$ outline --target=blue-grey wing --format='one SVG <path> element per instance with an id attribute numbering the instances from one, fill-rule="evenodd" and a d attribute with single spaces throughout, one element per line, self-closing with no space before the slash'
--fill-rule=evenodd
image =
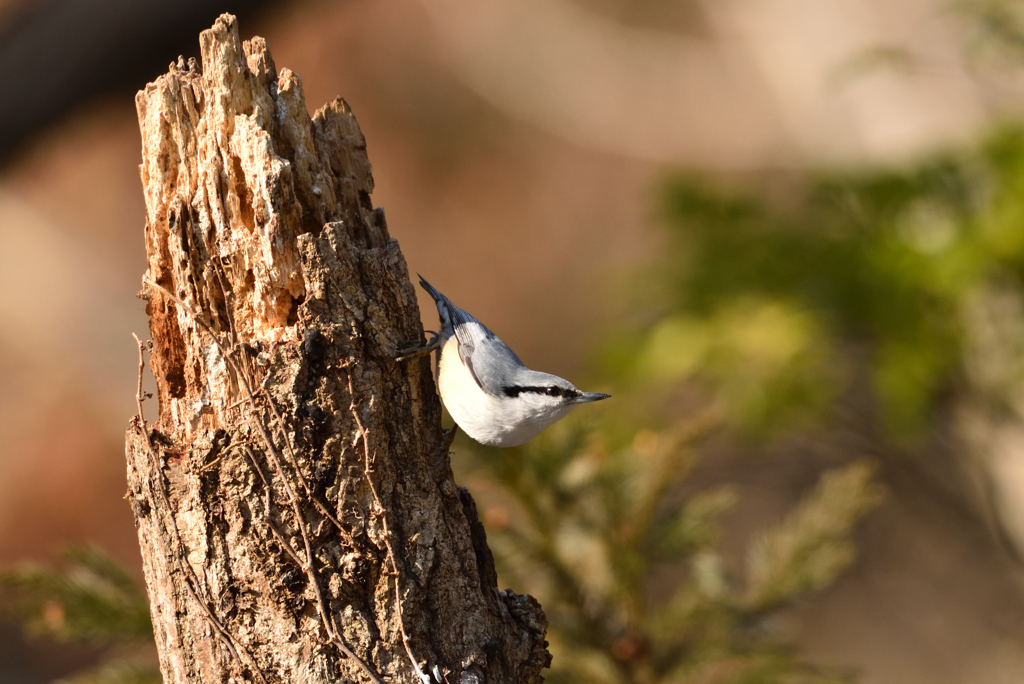
<path id="1" fill-rule="evenodd" d="M 474 321 L 457 327 L 456 332 L 460 356 L 465 366 L 482 390 L 498 397 L 504 388 L 511 385 L 517 371 L 523 368 L 523 364 L 511 349 L 501 340 L 478 322 Z"/>

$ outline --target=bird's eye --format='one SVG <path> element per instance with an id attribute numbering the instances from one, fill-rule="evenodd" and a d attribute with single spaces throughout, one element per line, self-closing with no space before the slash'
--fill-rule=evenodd
<path id="1" fill-rule="evenodd" d="M 561 389 L 556 386 L 551 386 L 546 388 L 546 393 L 548 396 L 557 397 L 561 395 Z"/>

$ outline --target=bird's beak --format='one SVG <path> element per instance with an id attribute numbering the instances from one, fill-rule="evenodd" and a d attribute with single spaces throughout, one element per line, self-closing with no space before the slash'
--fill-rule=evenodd
<path id="1" fill-rule="evenodd" d="M 576 398 L 575 403 L 587 403 L 602 400 L 612 396 L 608 394 L 585 392 L 580 397 Z"/>

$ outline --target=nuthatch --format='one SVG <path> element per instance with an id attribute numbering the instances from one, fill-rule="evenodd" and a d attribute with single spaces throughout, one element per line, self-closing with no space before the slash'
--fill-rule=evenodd
<path id="1" fill-rule="evenodd" d="M 438 368 L 438 387 L 442 401 L 457 425 L 476 441 L 489 446 L 509 447 L 521 445 L 564 416 L 575 406 L 607 398 L 609 394 L 582 392 L 564 378 L 528 369 L 507 345 L 474 317 L 457 307 L 420 276 L 420 283 L 436 302 L 441 325 L 441 331 L 426 349 L 440 349 Z"/>

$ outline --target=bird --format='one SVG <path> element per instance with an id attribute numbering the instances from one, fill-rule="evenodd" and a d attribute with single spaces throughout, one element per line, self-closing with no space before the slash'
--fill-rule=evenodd
<path id="1" fill-rule="evenodd" d="M 437 369 L 438 390 L 442 401 L 458 427 L 479 443 L 490 446 L 511 447 L 522 445 L 580 405 L 610 398 L 608 394 L 581 391 L 565 378 L 527 368 L 509 346 L 473 316 L 456 306 L 420 275 L 421 285 L 435 301 L 441 325 L 440 331 L 424 350 L 439 350 Z"/>

